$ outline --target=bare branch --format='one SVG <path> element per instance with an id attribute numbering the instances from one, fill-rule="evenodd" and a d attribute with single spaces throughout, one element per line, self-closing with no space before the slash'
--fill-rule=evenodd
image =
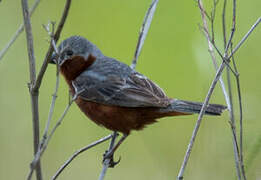
<path id="1" fill-rule="evenodd" d="M 207 21 L 205 17 L 203 5 L 202 4 L 201 10 L 201 14 L 203 22 L 204 30 L 205 35 L 208 41 L 210 55 L 211 55 L 215 67 L 217 70 L 217 64 L 212 44 L 214 44 L 215 48 L 216 49 L 223 60 L 225 63 L 226 61 L 223 57 L 223 56 L 218 50 L 215 45 L 214 32 L 213 28 L 215 27 L 213 25 L 214 21 L 216 5 L 216 1 L 214 1 L 214 5 L 211 18 L 212 39 L 211 41 L 210 38 L 210 37 L 207 24 Z M 230 114 L 231 124 L 232 122 L 234 127 L 234 120 L 233 107 L 231 91 L 231 85 L 232 84 L 228 83 L 229 97 L 226 91 L 224 83 L 222 79 L 222 77 L 220 77 L 220 82 L 222 89 L 224 95 L 226 100 L 226 103 L 228 107 Z M 234 149 L 235 161 L 237 175 L 239 180 L 241 179 L 240 171 L 239 154 L 238 147 L 236 146 L 237 144 L 237 140 L 235 136 L 232 137 L 234 137 L 233 140 Z M 224 41 L 226 41 L 226 37 L 225 30 L 226 32 L 225 22 L 223 21 L 223 29 Z M 230 77 L 229 70 L 230 70 L 235 74 L 233 70 L 229 65 L 228 68 L 228 82 L 230 82 Z M 225 15 L 226 1 L 224 1 L 223 14 L 223 20 L 226 20 L 225 19 Z M 226 42 L 224 42 L 224 43 L 226 47 Z M 233 132 L 234 129 L 231 128 Z M 236 134 L 234 131 L 233 134 Z M 232 28 L 235 29 L 235 28 L 236 27 Z"/>
<path id="2" fill-rule="evenodd" d="M 178 175 L 178 179 L 180 180 L 183 179 L 183 175 L 188 161 L 194 144 L 197 134 L 198 131 L 204 114 L 208 104 L 211 96 L 213 92 L 215 87 L 221 76 L 225 66 L 224 60 L 218 69 L 215 77 L 214 80 L 213 80 L 209 90 L 203 104 L 194 129 L 192 135 L 190 142 L 187 149 L 185 157 Z M 200 0 L 199 1 L 200 3 Z"/>
<path id="3" fill-rule="evenodd" d="M 48 118 L 45 129 L 44 130 L 42 139 L 40 144 L 43 144 L 46 139 L 50 124 L 53 114 L 55 103 L 57 98 L 57 94 L 59 85 L 59 65 L 57 62 L 56 67 L 56 83 L 54 92 L 52 96 L 52 100 L 49 112 Z M 55 42 L 53 38 L 54 34 L 54 22 L 51 22 L 52 28 L 52 30 L 50 30 L 50 23 L 46 26 L 44 26 L 44 27 L 49 35 L 51 39 L 51 41 L 53 48 L 58 56 L 59 57 L 60 57 L 60 53 L 59 53 Z"/>
<path id="4" fill-rule="evenodd" d="M 233 16 L 232 23 L 232 27 L 230 35 L 230 37 L 226 46 L 225 51 L 225 58 L 227 55 L 227 53 L 232 42 L 232 40 L 234 36 L 235 31 L 236 19 L 236 0 L 233 0 Z"/>
<path id="5" fill-rule="evenodd" d="M 239 172 L 237 173 L 240 173 L 236 175 L 238 175 L 238 179 L 240 180 L 241 178 L 241 173 L 243 172 L 239 171 L 242 169 L 239 169 L 239 165 L 241 167 L 240 161 L 239 150 L 237 137 L 236 132 L 235 126 L 234 125 L 231 121 L 230 119 L 229 123 L 231 127 L 232 133 L 233 139 L 232 137 L 233 141 L 234 148 L 235 154 L 235 161 L 237 162 L 236 164 Z"/>
<path id="6" fill-rule="evenodd" d="M 45 73 L 50 60 L 51 56 L 53 52 L 53 47 L 52 42 L 51 40 L 48 51 L 46 55 L 43 63 L 39 73 L 37 77 L 36 84 L 35 82 L 34 90 L 38 90 L 40 88 L 43 77 Z M 60 34 L 62 30 L 68 15 L 71 3 L 71 0 L 67 0 L 66 2 L 62 16 L 57 29 L 54 35 L 53 39 L 55 43 L 59 40 Z"/>
<path id="7" fill-rule="evenodd" d="M 261 17 L 259 17 L 252 27 L 250 29 L 241 40 L 236 46 L 228 57 L 229 60 L 235 52 L 240 48 L 247 39 L 249 36 L 253 31 L 259 24 L 261 21 Z"/>
<path id="8" fill-rule="evenodd" d="M 33 86 L 36 78 L 35 58 L 34 53 L 33 37 L 32 33 L 32 29 L 31 24 L 30 17 L 28 9 L 28 4 L 27 0 L 22 0 L 22 4 L 23 12 L 24 21 L 26 33 L 27 44 L 27 48 L 29 60 L 30 79 L 30 86 Z"/>
<path id="9" fill-rule="evenodd" d="M 108 135 L 108 136 L 102 138 L 97 141 L 94 142 L 85 147 L 82 148 L 78 150 L 63 164 L 55 174 L 52 178 L 52 180 L 58 179 L 57 178 L 64 170 L 77 156 L 91 148 L 97 145 L 110 139 L 111 137 L 112 139 L 112 135 Z"/>
<path id="10" fill-rule="evenodd" d="M 68 14 L 70 8 L 71 0 L 67 0 L 65 6 L 62 17 L 59 24 L 57 29 L 50 43 L 49 48 L 42 66 L 33 87 L 31 87 L 31 91 L 35 93 L 38 93 L 42 80 L 43 77 L 49 62 L 51 58 L 52 53 L 54 48 L 53 47 L 58 40 L 63 27 Z M 57 127 L 59 126 L 65 115 L 69 109 L 73 101 L 71 101 L 65 110 L 61 118 L 60 118 L 48 137 L 44 136 L 44 137 L 42 140 L 41 146 L 37 146 L 37 150 L 35 151 L 35 155 L 34 159 L 31 164 L 30 169 L 30 171 L 27 177 L 28 180 L 32 179 L 32 175 L 35 168 L 37 171 L 37 164 L 39 164 L 41 155 L 42 155 L 46 148 L 49 142 Z M 38 137 L 38 145 L 39 143 L 39 135 Z"/>
<path id="11" fill-rule="evenodd" d="M 226 8 L 227 0 L 224 0 L 223 6 L 222 19 L 223 34 L 224 50 L 226 47 L 227 42 L 226 33 Z"/>
<path id="12" fill-rule="evenodd" d="M 110 161 L 109 159 L 105 159 L 104 163 L 103 161 L 103 166 L 102 171 L 99 177 L 99 180 L 103 180 L 106 174 L 107 170 L 109 166 Z M 116 139 L 118 135 L 119 134 L 115 131 L 112 136 L 112 137 L 108 151 L 109 152 L 113 149 Z"/>
<path id="13" fill-rule="evenodd" d="M 24 28 L 24 23 L 22 23 L 17 30 L 13 36 L 4 48 L 1 50 L 0 55 L 0 62 L 8 50 L 16 40 L 21 33 L 23 32 Z M 35 0 L 35 1 L 30 10 L 29 11 L 29 15 L 31 16 L 35 10 L 38 5 L 40 1 L 41 0 Z"/>
<path id="14" fill-rule="evenodd" d="M 193 145 L 194 145 L 195 139 L 201 123 L 203 115 L 208 104 L 210 98 L 213 92 L 218 80 L 219 80 L 226 65 L 226 60 L 230 59 L 232 54 L 238 49 L 247 38 L 249 35 L 261 21 L 260 18 L 258 20 L 244 37 L 233 51 L 229 57 L 225 52 L 224 56 L 220 54 L 223 61 L 218 69 L 214 80 L 213 80 L 211 85 L 204 102 L 200 112 L 199 116 L 192 134 L 192 136 L 186 152 L 186 154 L 177 178 L 179 179 L 183 179 L 184 172 L 191 153 Z M 233 26 L 228 44 L 228 48 L 232 42 L 232 40 L 234 33 L 235 17 L 233 17 Z M 202 1 L 198 0 L 198 5 L 200 10 L 204 17 L 206 11 L 203 8 Z M 234 136 L 237 151 L 236 153 L 238 158 L 236 159 L 240 159 L 238 155 L 238 148 L 237 143 L 236 136 Z M 233 13 L 235 16 L 235 0 L 234 0 L 234 4 Z M 239 161 L 241 169 L 243 169 L 243 164 L 241 164 L 242 160 Z M 217 49 L 214 44 L 215 43 L 211 42 L 213 46 Z M 210 39 L 208 33 L 205 33 L 208 35 L 207 39 Z M 234 133 L 235 135 L 235 131 L 231 131 Z"/>
<path id="15" fill-rule="evenodd" d="M 235 74 L 234 70 L 233 70 L 229 64 L 228 59 L 225 58 L 217 46 L 216 47 L 215 41 L 210 35 L 207 27 L 206 29 L 204 25 L 203 28 L 200 28 L 204 30 L 203 31 L 207 39 L 211 39 L 211 41 L 210 41 L 212 45 L 215 49 L 223 61 L 230 70 L 231 72 Z M 205 11 L 203 7 L 199 7 L 201 8 L 200 10 L 202 14 L 202 16 L 206 17 Z M 212 29 L 212 34 L 214 34 L 214 32 Z"/>
<path id="16" fill-rule="evenodd" d="M 145 40 L 151 24 L 153 17 L 154 14 L 158 3 L 158 0 L 152 0 L 152 2 L 149 8 L 146 13 L 142 26 L 140 32 L 137 44 L 134 56 L 134 58 L 130 67 L 133 69 L 137 68 L 136 67 L 137 61 L 140 54 Z"/>
<path id="17" fill-rule="evenodd" d="M 211 39 L 209 34 L 208 27 L 208 26 L 205 14 L 205 10 L 202 3 L 201 7 L 200 5 L 200 10 L 203 23 L 204 34 L 208 42 L 208 47 L 210 55 L 211 55 L 212 61 L 217 72 L 218 67 L 217 62 L 214 51 L 213 46 L 214 43 L 213 38 L 214 30 L 212 30 L 212 37 Z M 229 110 L 230 108 L 230 104 L 228 94 L 226 91 L 225 85 L 221 76 L 220 81 L 221 86 L 225 99 Z M 211 21 L 211 24 L 215 22 L 213 21 Z M 213 28 L 213 25 L 210 26 Z M 216 4 L 217 3 L 213 4 L 216 5 Z M 217 48 L 216 49 L 217 51 Z"/>
<path id="18" fill-rule="evenodd" d="M 82 91 L 79 91 L 78 93 L 74 95 L 74 96 L 65 109 L 63 113 L 59 119 L 56 124 L 51 131 L 49 135 L 44 142 L 40 147 L 35 155 L 35 156 L 32 162 L 31 163 L 31 168 L 27 178 L 27 180 L 30 180 L 34 169 L 35 169 L 36 165 L 39 161 L 42 155 L 45 151 L 47 147 L 49 142 L 56 130 L 62 122 L 65 116 L 70 108 L 72 104 L 78 96 Z"/>
<path id="19" fill-rule="evenodd" d="M 215 47 L 214 34 L 214 30 L 212 29 L 212 39 L 211 41 L 208 29 L 207 21 L 205 16 L 203 4 L 202 5 L 201 9 L 200 7 L 203 24 L 203 27 L 205 36 L 207 39 L 208 40 L 209 52 L 212 58 L 213 63 L 217 71 L 217 64 L 212 43 Z M 225 85 L 223 81 L 222 77 L 220 77 L 220 82 L 222 89 L 226 102 L 227 106 L 230 113 L 230 116 L 233 120 L 233 108 L 232 99 L 228 94 L 226 91 Z M 235 148 L 239 149 L 235 146 L 237 144 L 236 139 L 233 139 L 234 149 L 235 158 L 237 174 L 238 175 L 238 179 L 241 179 L 240 172 L 239 159 L 239 155 Z M 214 13 L 212 13 L 211 24 L 212 24 L 214 23 Z M 223 21 L 223 28 L 224 32 L 225 30 L 224 24 L 225 24 Z M 214 28 L 213 24 L 210 28 Z M 223 55 L 219 54 L 222 58 L 223 58 Z M 217 3 L 214 3 L 214 9 L 216 4 Z M 230 88 L 230 86 L 229 85 L 229 90 L 232 90 Z M 223 9 L 223 15 L 225 14 Z M 225 35 L 224 37 L 224 42 L 225 40 Z M 223 62 L 226 62 L 224 59 Z M 226 7 L 224 4 L 224 8 Z M 226 3 L 226 1 L 223 2 Z M 231 67 L 230 70 L 232 70 Z M 230 67 L 229 65 L 228 67 Z M 215 13 L 215 10 L 214 11 Z M 217 51 L 217 48 L 216 49 Z M 228 69 L 229 71 L 229 68 Z M 230 93 L 229 94 L 230 96 Z"/>
<path id="20" fill-rule="evenodd" d="M 215 37 L 214 28 L 214 23 L 216 12 L 216 7 L 219 1 L 217 0 L 213 0 L 213 8 L 212 9 L 210 21 L 211 21 L 211 25 L 212 39 L 211 41 L 214 42 Z M 208 27 L 204 27 L 207 29 L 208 29 Z M 204 13 L 203 11 L 202 13 Z M 206 19 L 205 20 L 206 22 Z"/>
<path id="21" fill-rule="evenodd" d="M 240 129 L 239 144 L 239 157 L 241 168 L 242 175 L 244 179 L 245 180 L 247 179 L 246 176 L 244 165 L 243 150 L 243 113 L 242 100 L 241 93 L 240 82 L 239 75 L 236 64 L 234 58 L 233 54 L 232 56 L 232 60 L 234 67 L 235 70 L 237 74 L 236 77 L 237 90 L 238 94 L 239 106 L 240 117 L 239 118 Z M 233 48 L 233 45 L 231 42 L 231 52 Z"/>
<path id="22" fill-rule="evenodd" d="M 238 180 L 241 180 L 241 173 L 239 156 L 238 143 L 236 133 L 236 129 L 234 112 L 233 99 L 232 93 L 231 78 L 230 71 L 227 67 L 227 78 L 229 97 L 230 107 L 229 112 L 230 122 L 232 134 L 233 135 L 232 138 L 234 155 L 236 171 L 237 176 Z M 235 30 L 236 10 L 235 12 L 236 6 L 236 1 L 234 0 L 233 3 L 233 8 L 232 27 L 229 41 L 227 44 L 226 31 L 226 5 L 227 1 L 225 0 L 224 1 L 222 17 L 223 34 L 224 50 L 225 54 L 224 57 L 227 58 L 228 52 L 227 53 L 228 49 L 227 49 L 232 43 L 232 39 L 234 35 Z M 235 76 L 237 75 L 235 74 L 237 73 L 233 72 Z"/>
<path id="23" fill-rule="evenodd" d="M 201 123 L 203 115 L 216 85 L 222 74 L 223 70 L 225 66 L 225 62 L 222 55 L 221 56 L 223 60 L 223 61 L 219 68 L 218 69 L 215 78 L 212 83 L 209 90 L 202 107 L 197 121 L 194 129 L 192 135 L 190 142 L 187 149 L 186 154 L 177 178 L 179 179 L 183 179 L 184 172 L 191 153 L 193 145 L 194 145 L 195 139 Z M 214 41 L 210 42 L 210 37 L 208 31 L 208 29 L 205 16 L 205 12 L 206 12 L 203 7 L 203 4 L 201 0 L 198 0 L 198 4 L 202 17 L 204 26 L 205 34 L 208 40 L 209 44 L 209 46 L 210 50 L 212 46 Z M 229 99 L 227 97 L 226 99 L 228 106 L 230 103 Z M 233 34 L 231 35 L 231 39 L 232 41 Z M 213 15 L 211 18 L 213 19 Z M 213 54 L 212 57 L 213 58 L 214 57 Z M 212 23 L 214 22 L 212 21 L 211 21 Z M 212 32 L 213 34 L 213 29 Z"/>
<path id="24" fill-rule="evenodd" d="M 32 87 L 34 86 L 36 78 L 35 58 L 34 53 L 33 39 L 32 30 L 28 5 L 28 1 L 27 0 L 23 0 L 21 1 L 22 5 L 23 13 L 25 29 L 26 33 L 27 44 L 27 48 L 29 60 L 30 81 L 29 87 L 31 98 L 32 115 L 33 127 L 34 148 L 34 154 L 36 154 L 38 149 L 39 143 L 39 128 L 39 116 L 38 95 L 39 95 L 38 91 L 33 91 Z M 36 172 L 36 176 L 37 180 L 42 180 L 42 175 L 40 161 L 39 161 L 35 164 Z"/>

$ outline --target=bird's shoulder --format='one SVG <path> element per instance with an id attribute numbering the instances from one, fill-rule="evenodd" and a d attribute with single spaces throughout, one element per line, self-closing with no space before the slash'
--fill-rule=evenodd
<path id="1" fill-rule="evenodd" d="M 87 69 L 76 78 L 74 82 L 74 87 L 78 90 L 83 90 L 82 97 L 92 101 L 108 104 L 132 107 L 150 106 L 155 107 L 163 107 L 169 105 L 169 99 L 164 92 L 158 85 L 142 74 L 134 70 L 127 65 L 116 60 L 112 58 L 106 57 L 107 58 L 97 59 L 94 64 Z"/>

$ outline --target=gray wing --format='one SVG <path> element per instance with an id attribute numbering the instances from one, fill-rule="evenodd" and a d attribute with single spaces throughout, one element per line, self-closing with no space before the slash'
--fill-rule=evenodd
<path id="1" fill-rule="evenodd" d="M 126 65 L 122 63 L 113 61 L 112 64 L 108 63 L 101 66 L 97 63 L 91 68 L 85 71 L 73 81 L 73 85 L 77 91 L 81 91 L 80 97 L 87 100 L 108 105 L 127 107 L 165 107 L 170 104 L 170 100 L 165 94 L 161 88 L 143 75 L 131 69 Z"/>

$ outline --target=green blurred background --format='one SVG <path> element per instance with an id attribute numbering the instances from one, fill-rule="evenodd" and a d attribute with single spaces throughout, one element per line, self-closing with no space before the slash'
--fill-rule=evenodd
<path id="1" fill-rule="evenodd" d="M 203 101 L 214 76 L 215 72 L 207 50 L 207 42 L 197 26 L 201 21 L 199 10 L 195 1 L 186 1 L 160 0 L 150 30 L 136 69 L 150 78 L 161 86 L 169 96 L 187 100 Z M 33 151 L 30 100 L 27 85 L 29 78 L 25 34 L 23 33 L 0 62 L 0 167 L 0 180 L 26 179 Z M 121 162 L 115 169 L 109 169 L 106 180 L 122 179 L 126 180 L 131 179 L 174 179 L 177 175 L 185 153 L 197 116 L 184 117 L 166 118 L 140 132 L 134 132 L 116 153 L 116 158 L 123 157 Z M 107 55 L 129 64 L 133 57 L 140 27 L 146 11 L 150 4 L 151 0 L 109 0 L 78 0 L 72 2 L 70 13 L 61 36 L 61 40 L 73 35 L 82 35 L 93 42 Z M 251 179 L 261 179 L 261 131 L 260 110 L 261 94 L 260 73 L 261 57 L 260 52 L 261 30 L 259 26 L 236 55 L 241 82 L 244 112 L 244 147 L 247 176 Z M 220 117 L 204 117 L 185 175 L 185 179 L 235 179 L 235 172 L 231 133 L 227 111 Z M 98 126 L 86 118 L 74 104 L 61 126 L 57 130 L 42 159 L 42 167 L 45 180 L 49 179 L 74 151 L 112 132 Z M 38 71 L 49 45 L 46 40 L 48 36 L 41 24 L 47 24 L 49 20 L 58 21 L 64 6 L 64 1 L 45 0 L 41 2 L 32 19 L 36 58 Z M 86 152 L 74 161 L 63 173 L 59 178 L 64 180 L 75 179 L 97 179 L 102 167 L 102 156 L 109 143 L 105 143 Z M 0 4 L 0 48 L 2 49 L 14 33 L 22 21 L 21 2 L 16 0 L 3 0 Z M 234 44 L 239 41 L 260 15 L 261 0 L 244 1 L 240 0 L 237 6 L 237 26 Z M 40 90 L 40 116 L 42 133 L 46 120 L 55 83 L 55 66 L 49 66 Z M 68 102 L 67 86 L 62 78 L 52 125 L 58 119 Z M 217 12 L 216 37 L 219 46 L 223 47 L 220 16 L 221 4 L 219 4 Z M 219 84 L 212 97 L 210 102 L 225 104 L 224 98 Z M 235 103 L 237 120 L 239 116 L 237 100 Z M 205 2 L 205 6 L 210 9 L 212 0 Z M 235 82 L 233 83 L 233 93 L 236 98 Z M 232 17 L 230 12 L 227 17 Z"/>

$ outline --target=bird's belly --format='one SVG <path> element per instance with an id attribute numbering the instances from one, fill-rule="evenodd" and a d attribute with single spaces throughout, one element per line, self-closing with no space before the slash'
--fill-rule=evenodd
<path id="1" fill-rule="evenodd" d="M 87 116 L 98 125 L 101 125 L 111 130 L 121 132 L 125 134 L 129 134 L 131 130 L 135 129 L 136 130 L 142 129 L 146 124 L 150 124 L 157 121 L 155 119 L 159 117 L 158 113 L 155 113 L 155 108 L 131 108 L 115 106 L 106 105 L 93 102 L 84 100 L 80 97 L 79 96 L 76 100 L 77 105 L 78 105 L 82 112 L 84 112 L 86 116 Z"/>

